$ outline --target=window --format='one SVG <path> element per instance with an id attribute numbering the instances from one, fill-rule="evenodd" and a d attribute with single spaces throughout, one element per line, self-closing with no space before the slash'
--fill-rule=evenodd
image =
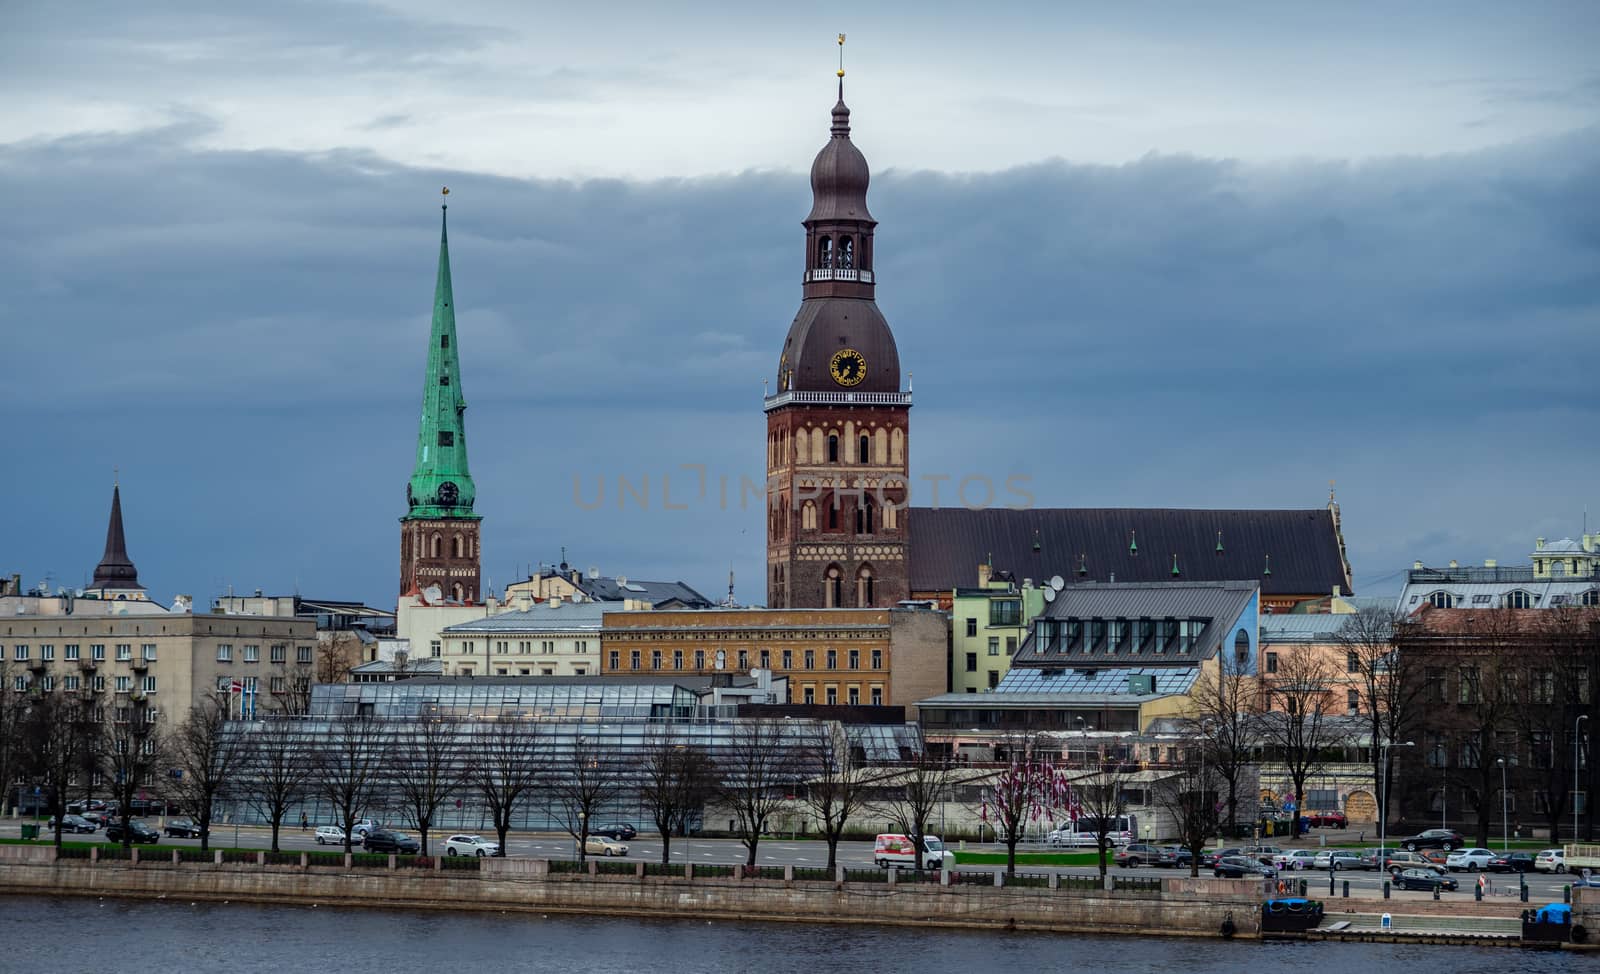
<path id="1" fill-rule="evenodd" d="M 439 381 L 439 386 L 444 387 L 450 386 L 450 376 L 447 374 L 441 374 Z"/>
<path id="2" fill-rule="evenodd" d="M 313 647 L 309 645 L 297 646 L 297 663 L 302 664 L 311 664 L 313 661 Z"/>
<path id="3" fill-rule="evenodd" d="M 989 670 L 987 673 L 987 685 L 989 689 L 993 689 L 997 687 L 999 680 L 999 673 L 995 670 Z"/>
<path id="4" fill-rule="evenodd" d="M 613 650 L 609 652 L 608 661 L 610 670 L 615 671 L 620 669 L 620 651 Z"/>
<path id="5" fill-rule="evenodd" d="M 830 504 L 828 508 L 828 529 L 837 529 L 838 525 L 838 507 L 836 502 Z"/>
<path id="6" fill-rule="evenodd" d="M 1479 670 L 1475 667 L 1460 667 L 1458 673 L 1459 684 L 1458 689 L 1458 702 L 1462 704 L 1475 704 L 1480 701 Z"/>
<path id="7" fill-rule="evenodd" d="M 825 651 L 826 669 L 833 670 L 837 668 L 837 651 L 833 649 L 829 649 Z"/>
<path id="8" fill-rule="evenodd" d="M 698 649 L 694 651 L 694 668 L 697 670 L 703 670 L 706 664 L 705 653 L 704 649 Z"/>
<path id="9" fill-rule="evenodd" d="M 641 651 L 637 650 L 630 651 L 630 669 L 635 670 L 641 669 Z"/>
<path id="10" fill-rule="evenodd" d="M 232 662 L 232 644 L 218 644 L 216 659 L 219 662 Z M 119 659 L 121 659 L 120 652 L 119 646 Z"/>
<path id="11" fill-rule="evenodd" d="M 811 686 L 806 686 L 802 692 L 802 699 L 804 704 L 815 704 L 815 689 Z"/>
<path id="12" fill-rule="evenodd" d="M 748 658 L 748 650 L 738 650 L 738 669 L 744 671 L 749 669 Z"/>
<path id="13" fill-rule="evenodd" d="M 836 564 L 828 568 L 825 574 L 825 607 L 833 608 L 842 606 L 842 572 Z M 835 509 L 830 507 L 830 516 Z"/>
<path id="14" fill-rule="evenodd" d="M 259 663 L 259 645 L 253 644 L 248 644 L 243 647 L 243 662 L 248 663 Z"/>
<path id="15" fill-rule="evenodd" d="M 876 706 L 882 706 L 883 698 L 882 687 L 871 687 L 870 694 L 871 705 Z"/>
<path id="16" fill-rule="evenodd" d="M 804 667 L 807 670 L 813 670 L 815 667 L 815 650 L 807 650 L 803 651 Z"/>
<path id="17" fill-rule="evenodd" d="M 1451 608 L 1454 604 L 1454 598 L 1450 593 L 1442 591 L 1437 591 L 1432 593 L 1427 597 L 1430 604 L 1437 608 Z"/>
<path id="18" fill-rule="evenodd" d="M 966 653 L 966 672 L 973 673 L 977 672 L 977 667 L 978 655 L 975 653 Z"/>
<path id="19" fill-rule="evenodd" d="M 18 692 L 25 692 L 28 688 L 28 678 L 24 675 L 18 675 L 14 677 L 13 685 L 13 689 Z"/>
<path id="20" fill-rule="evenodd" d="M 1465 769 L 1478 769 L 1480 761 L 1480 749 L 1476 740 L 1471 738 L 1462 739 L 1460 747 L 1459 767 Z"/>
<path id="21" fill-rule="evenodd" d="M 92 689 L 96 692 L 104 692 L 106 688 L 106 677 L 98 675 L 94 677 Z"/>
<path id="22" fill-rule="evenodd" d="M 80 678 L 76 675 L 68 675 L 63 678 L 63 688 L 69 691 L 77 691 L 80 687 Z"/>
<path id="23" fill-rule="evenodd" d="M 118 693 L 129 693 L 132 687 L 132 676 L 117 676 L 115 679 L 115 691 Z"/>
<path id="24" fill-rule="evenodd" d="M 1517 609 L 1530 609 L 1535 607 L 1536 597 L 1530 592 L 1522 590 L 1517 590 L 1506 594 L 1505 599 L 1505 605 L 1510 608 Z"/>
<path id="25" fill-rule="evenodd" d="M 852 686 L 847 689 L 847 701 L 850 706 L 858 706 L 860 703 L 860 688 Z"/>
<path id="26" fill-rule="evenodd" d="M 269 681 L 269 688 L 271 693 L 276 694 L 281 694 L 286 692 L 287 679 L 282 676 L 272 676 Z"/>
<path id="27" fill-rule="evenodd" d="M 781 668 L 785 670 L 793 669 L 793 651 L 785 649 L 781 651 Z"/>
<path id="28" fill-rule="evenodd" d="M 286 644 L 273 644 L 269 647 L 270 659 L 272 663 L 282 664 L 286 662 L 286 654 L 287 648 Z"/>
<path id="29" fill-rule="evenodd" d="M 1446 685 L 1444 669 L 1439 667 L 1427 667 L 1425 671 L 1425 683 L 1423 695 L 1425 700 L 1432 703 L 1444 703 L 1446 698 Z"/>
<path id="30" fill-rule="evenodd" d="M 848 651 L 847 657 L 848 661 L 847 665 L 850 670 L 858 670 L 860 667 L 860 651 L 856 649 L 852 649 Z"/>
<path id="31" fill-rule="evenodd" d="M 1357 673 L 1361 672 L 1361 662 L 1359 654 L 1353 651 L 1347 654 L 1347 672 L 1352 673 Z"/>
<path id="32" fill-rule="evenodd" d="M 839 239 L 838 258 L 838 267 L 848 269 L 854 267 L 853 244 L 853 237 L 843 236 Z"/>
<path id="33" fill-rule="evenodd" d="M 55 690 L 55 681 L 53 676 L 48 674 L 41 677 L 40 685 L 42 690 L 47 692 Z"/>
<path id="34" fill-rule="evenodd" d="M 1497 757 L 1503 759 L 1508 767 L 1516 767 L 1519 763 L 1519 753 L 1517 736 L 1514 731 L 1496 731 L 1494 742 Z"/>
<path id="35" fill-rule="evenodd" d="M 766 649 L 762 649 L 759 653 L 760 665 L 761 669 L 770 669 L 771 665 L 770 655 L 770 651 Z"/>
<path id="36" fill-rule="evenodd" d="M 92 659 L 97 662 L 103 662 L 106 658 L 106 652 L 104 644 L 91 644 L 91 651 Z"/>
<path id="37" fill-rule="evenodd" d="M 1425 739 L 1425 762 L 1428 767 L 1441 769 L 1447 766 L 1447 744 L 1444 734 L 1437 732 L 1427 732 Z"/>
<path id="38" fill-rule="evenodd" d="M 1270 674 L 1278 672 L 1278 654 L 1274 652 L 1267 652 L 1265 655 L 1265 672 Z"/>
<path id="39" fill-rule="evenodd" d="M 673 663 L 672 668 L 675 670 L 682 670 L 684 665 L 684 654 L 682 650 L 673 650 Z"/>
<path id="40" fill-rule="evenodd" d="M 856 511 L 856 534 L 871 534 L 873 530 L 873 511 L 870 497 L 863 497 Z"/>
<path id="41" fill-rule="evenodd" d="M 825 689 L 825 701 L 827 705 L 832 706 L 837 705 L 838 701 L 838 687 L 830 685 Z"/>
<path id="42" fill-rule="evenodd" d="M 27 661 L 30 657 L 30 650 L 29 646 L 19 644 L 14 646 L 14 658 L 18 661 Z"/>
<path id="43" fill-rule="evenodd" d="M 864 434 L 859 437 L 858 448 L 858 462 L 862 464 L 866 464 L 870 463 L 870 439 L 868 435 Z"/>
<path id="44" fill-rule="evenodd" d="M 1008 657 L 1014 654 L 1017 648 L 1017 637 L 1008 635 L 1005 639 L 1005 652 Z"/>
<path id="45" fill-rule="evenodd" d="M 440 640 L 430 640 L 430 656 L 434 658 L 439 658 L 442 654 L 442 645 Z"/>
<path id="46" fill-rule="evenodd" d="M 55 648 L 53 644 L 42 644 L 40 647 L 40 659 L 46 661 L 53 661 L 55 658 Z"/>
<path id="47" fill-rule="evenodd" d="M 141 688 L 144 692 L 149 693 L 157 692 L 157 677 L 150 675 L 146 675 L 142 681 Z"/>
<path id="48" fill-rule="evenodd" d="M 1358 691 L 1354 689 L 1347 691 L 1347 713 L 1353 715 L 1360 714 L 1360 695 Z"/>
<path id="49" fill-rule="evenodd" d="M 115 649 L 117 661 L 130 661 L 132 657 L 132 648 L 131 644 L 116 644 Z"/>
<path id="50" fill-rule="evenodd" d="M 837 434 L 829 434 L 827 441 L 827 454 L 828 462 L 836 464 L 839 460 L 839 438 Z M 834 526 L 831 522 L 829 526 Z"/>
<path id="51" fill-rule="evenodd" d="M 970 617 L 966 619 L 966 636 L 970 638 L 977 636 L 977 619 Z"/>
<path id="52" fill-rule="evenodd" d="M 824 236 L 818 239 L 816 264 L 817 268 L 832 268 L 832 237 Z"/>
<path id="53" fill-rule="evenodd" d="M 454 432 L 449 430 L 440 430 L 438 433 L 438 446 L 443 447 L 452 447 L 454 444 Z"/>
<path id="54" fill-rule="evenodd" d="M 658 650 L 653 650 L 651 656 L 651 669 L 659 671 L 662 667 L 662 651 Z"/>
<path id="55" fill-rule="evenodd" d="M 989 656 L 999 656 L 999 636 L 992 636 L 988 638 L 988 644 L 987 648 Z"/>
<path id="56" fill-rule="evenodd" d="M 441 342 L 440 347 L 447 350 L 450 346 L 450 337 L 447 333 L 441 336 Z"/>
<path id="57" fill-rule="evenodd" d="M 1530 763 L 1535 769 L 1547 770 L 1554 767 L 1554 738 L 1551 732 L 1545 731 L 1530 732 Z"/>
<path id="58" fill-rule="evenodd" d="M 1014 599 L 998 599 L 990 601 L 990 626 L 1018 626 L 1022 624 L 1021 613 L 1021 601 Z"/>
<path id="59" fill-rule="evenodd" d="M 1546 705 L 1555 703 L 1555 671 L 1544 669 L 1534 671 L 1530 679 L 1530 697 L 1533 703 Z"/>
<path id="60" fill-rule="evenodd" d="M 870 653 L 870 668 L 876 670 L 882 669 L 882 649 L 873 649 Z"/>

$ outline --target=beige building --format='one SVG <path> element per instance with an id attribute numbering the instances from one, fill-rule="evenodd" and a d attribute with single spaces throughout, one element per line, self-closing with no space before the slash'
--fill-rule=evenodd
<path id="1" fill-rule="evenodd" d="M 573 602 L 553 598 L 527 607 L 449 626 L 441 634 L 441 662 L 446 676 L 592 676 L 600 673 L 602 620 L 605 615 L 635 606 L 631 603 Z"/>

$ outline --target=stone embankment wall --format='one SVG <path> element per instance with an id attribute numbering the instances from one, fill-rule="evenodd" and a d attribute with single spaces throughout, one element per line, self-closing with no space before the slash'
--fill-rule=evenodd
<path id="1" fill-rule="evenodd" d="M 42 895 L 81 895 L 444 910 L 483 910 L 831 923 L 883 924 L 1144 935 L 1220 936 L 1227 919 L 1239 937 L 1256 937 L 1262 884 L 1245 880 L 1170 878 L 1143 881 L 1141 889 L 1007 887 L 986 871 L 975 884 L 969 871 L 957 882 L 921 883 L 777 878 L 770 869 L 760 878 L 694 875 L 652 876 L 642 862 L 631 863 L 632 875 L 600 873 L 592 860 L 587 873 L 553 872 L 545 860 L 483 860 L 472 872 L 445 868 L 440 861 L 403 866 L 391 857 L 388 866 L 266 864 L 264 853 L 253 862 L 191 861 L 149 854 L 136 860 L 57 859 L 51 847 L 0 846 L 0 893 Z"/>

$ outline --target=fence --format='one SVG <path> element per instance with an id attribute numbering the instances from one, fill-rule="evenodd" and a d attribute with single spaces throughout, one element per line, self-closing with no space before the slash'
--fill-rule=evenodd
<path id="1" fill-rule="evenodd" d="M 1140 877 L 1116 875 L 1113 879 L 1113 889 L 1119 891 L 1148 892 L 1160 892 L 1162 888 L 1162 879 L 1154 877 Z"/>
<path id="2" fill-rule="evenodd" d="M 1103 889 L 1104 884 L 1100 876 L 1096 874 L 1060 874 L 1058 882 L 1058 889 L 1088 891 Z"/>
<path id="3" fill-rule="evenodd" d="M 880 869 L 875 868 L 871 869 L 845 869 L 845 882 L 871 882 L 886 883 L 888 879 L 887 872 Z"/>
<path id="4" fill-rule="evenodd" d="M 680 878 L 684 877 L 684 868 L 682 864 L 671 863 L 645 862 L 645 876 Z"/>

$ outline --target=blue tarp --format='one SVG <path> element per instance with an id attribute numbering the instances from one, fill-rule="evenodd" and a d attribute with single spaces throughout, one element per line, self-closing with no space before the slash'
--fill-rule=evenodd
<path id="1" fill-rule="evenodd" d="M 1570 905 L 1559 903 L 1552 903 L 1538 909 L 1538 922 L 1562 924 L 1571 923 L 1571 909 Z"/>

